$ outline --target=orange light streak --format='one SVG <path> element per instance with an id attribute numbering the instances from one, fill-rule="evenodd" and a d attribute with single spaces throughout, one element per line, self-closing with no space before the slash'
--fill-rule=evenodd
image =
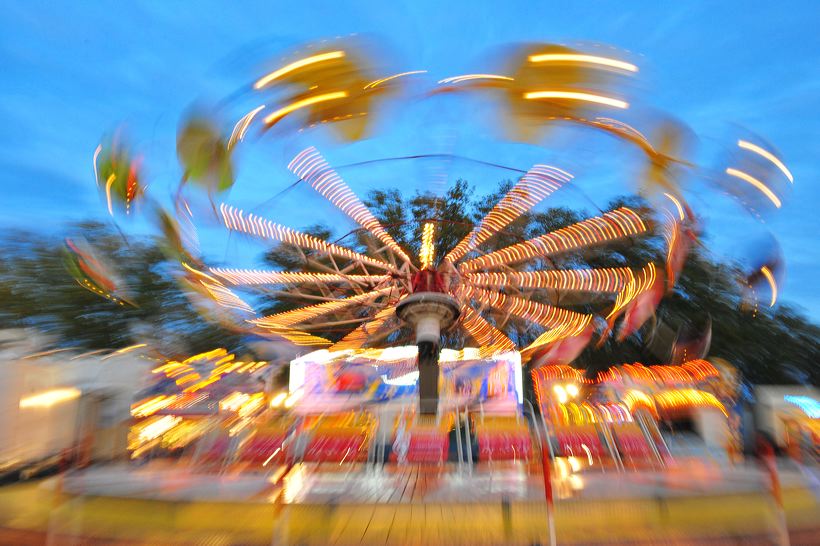
<path id="1" fill-rule="evenodd" d="M 323 102 L 344 98 L 348 96 L 347 91 L 337 91 L 308 97 L 294 102 L 275 111 L 264 118 L 265 124 L 270 125 L 292 112 L 302 108 Z"/>
<path id="2" fill-rule="evenodd" d="M 287 167 L 306 182 L 316 191 L 360 225 L 369 231 L 402 259 L 410 263 L 410 259 L 348 186 L 324 159 L 314 147 L 309 147 L 296 156 Z"/>
<path id="3" fill-rule="evenodd" d="M 209 272 L 234 285 L 298 284 L 307 283 L 327 284 L 334 283 L 368 284 L 370 285 L 382 283 L 390 279 L 389 275 L 355 275 L 333 274 L 302 272 L 280 272 L 276 271 L 226 268 L 209 268 Z"/>
<path id="4" fill-rule="evenodd" d="M 503 333 L 488 322 L 468 305 L 463 305 L 461 310 L 462 314 L 461 324 L 466 330 L 480 346 L 480 355 L 484 357 L 496 352 L 503 352 L 510 351 L 515 349 L 515 344 Z"/>
<path id="5" fill-rule="evenodd" d="M 482 220 L 444 259 L 452 263 L 456 262 L 469 252 L 477 247 L 517 218 L 524 212 L 530 209 L 572 179 L 572 175 L 560 169 L 545 165 L 534 165 L 521 179 L 494 207 Z"/>
<path id="6" fill-rule="evenodd" d="M 776 302 L 778 293 L 777 286 L 776 282 L 773 275 L 771 271 L 766 265 L 761 268 L 761 272 L 767 280 L 771 288 L 771 294 L 770 307 L 774 306 Z"/>
<path id="7" fill-rule="evenodd" d="M 672 195 L 668 193 L 664 193 L 664 197 L 665 196 L 672 201 L 676 208 L 678 212 L 679 219 L 684 222 L 685 216 L 684 211 L 681 202 L 677 198 Z"/>
<path id="8" fill-rule="evenodd" d="M 228 229 L 253 235 L 262 238 L 284 242 L 296 246 L 315 250 L 379 268 L 396 271 L 392 266 L 380 260 L 363 255 L 341 246 L 330 243 L 316 237 L 303 233 L 251 214 L 246 214 L 241 210 L 223 203 L 219 207 L 223 222 Z"/>
<path id="9" fill-rule="evenodd" d="M 465 289 L 465 298 L 473 297 L 495 310 L 503 310 L 521 318 L 534 322 L 546 327 L 555 328 L 570 323 L 576 324 L 587 319 L 587 315 L 522 298 L 506 295 L 499 292 L 490 291 L 468 286 Z"/>
<path id="10" fill-rule="evenodd" d="M 781 208 L 781 202 L 777 196 L 762 182 L 756 178 L 744 172 L 734 168 L 727 168 L 725 172 L 731 176 L 738 178 L 752 185 L 764 194 L 777 208 Z"/>
<path id="11" fill-rule="evenodd" d="M 542 288 L 569 291 L 616 292 L 622 289 L 634 276 L 632 270 L 628 268 L 610 268 L 606 269 L 549 270 L 543 271 L 501 272 L 471 273 L 466 274 L 467 281 L 472 284 L 495 287 L 516 286 L 523 288 Z"/>
<path id="12" fill-rule="evenodd" d="M 792 174 L 783 162 L 772 153 L 761 147 L 744 140 L 739 140 L 738 145 L 739 147 L 753 152 L 763 157 L 775 165 L 787 178 L 791 183 L 795 183 Z"/>
<path id="13" fill-rule="evenodd" d="M 391 286 L 366 293 L 327 302 L 315 305 L 275 314 L 248 321 L 256 325 L 266 327 L 274 327 L 291 326 L 295 324 L 316 318 L 323 315 L 341 310 L 349 306 L 366 302 L 388 294 L 394 289 Z"/>
<path id="14" fill-rule="evenodd" d="M 333 51 L 315 55 L 295 61 L 270 73 L 256 81 L 253 85 L 254 89 L 258 90 L 266 86 L 273 81 L 289 73 L 309 65 L 330 60 L 342 58 L 346 55 L 344 51 Z"/>
<path id="15" fill-rule="evenodd" d="M 538 257 L 545 257 L 550 255 L 584 247 L 588 245 L 602 243 L 645 232 L 647 228 L 640 216 L 629 208 L 623 207 L 555 231 L 505 248 L 465 262 L 459 267 L 465 272 L 486 268 L 490 268 Z"/>
<path id="16" fill-rule="evenodd" d="M 365 344 L 388 320 L 394 316 L 394 306 L 388 306 L 375 314 L 372 319 L 356 328 L 335 344 L 328 349 L 332 352 L 336 351 L 358 349 L 362 348 Z"/>

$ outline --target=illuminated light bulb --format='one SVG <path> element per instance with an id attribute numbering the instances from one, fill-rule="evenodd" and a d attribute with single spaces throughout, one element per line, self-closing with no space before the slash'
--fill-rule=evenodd
<path id="1" fill-rule="evenodd" d="M 569 396 L 574 398 L 578 396 L 579 392 L 578 386 L 574 384 L 567 384 L 565 388 L 567 393 Z"/>
<path id="2" fill-rule="evenodd" d="M 568 398 L 566 390 L 560 385 L 554 385 L 553 390 L 559 403 L 564 404 L 567 402 Z"/>

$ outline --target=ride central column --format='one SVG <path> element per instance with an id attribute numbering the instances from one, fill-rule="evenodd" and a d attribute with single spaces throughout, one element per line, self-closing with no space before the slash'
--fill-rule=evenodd
<path id="1" fill-rule="evenodd" d="M 396 308 L 396 315 L 415 329 L 418 350 L 419 390 L 419 405 L 421 414 L 436 414 L 438 408 L 440 371 L 438 366 L 440 347 L 441 331 L 452 325 L 460 315 L 458 300 L 442 291 L 426 291 L 416 291 L 411 295 L 402 300 Z M 414 288 L 432 288 L 440 286 L 440 283 L 414 283 Z M 436 275 L 434 272 L 422 271 L 424 273 Z"/>

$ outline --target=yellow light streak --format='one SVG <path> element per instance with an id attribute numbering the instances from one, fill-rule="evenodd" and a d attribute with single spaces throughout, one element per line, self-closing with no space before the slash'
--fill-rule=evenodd
<path id="1" fill-rule="evenodd" d="M 25 397 L 20 399 L 19 404 L 19 408 L 23 409 L 30 408 L 49 408 L 57 404 L 79 398 L 81 392 L 79 389 L 71 387 L 72 388 L 61 388 L 49 390 Z"/>
<path id="2" fill-rule="evenodd" d="M 270 315 L 257 319 L 250 320 L 251 323 L 263 327 L 274 327 L 291 326 L 295 324 L 319 317 L 328 313 L 335 312 L 351 305 L 364 303 L 382 296 L 388 295 L 393 289 L 392 287 L 386 287 L 380 289 L 346 298 L 338 299 L 315 305 Z"/>
<path id="3" fill-rule="evenodd" d="M 315 104 L 347 97 L 348 93 L 345 91 L 337 91 L 313 96 L 302 99 L 288 105 L 277 110 L 265 117 L 264 122 L 269 125 L 274 123 L 286 115 L 296 110 Z"/>
<path id="4" fill-rule="evenodd" d="M 493 74 L 467 74 L 446 78 L 438 81 L 439 84 L 449 84 L 481 79 L 509 81 L 514 81 L 514 78 L 506 76 Z"/>
<path id="5" fill-rule="evenodd" d="M 209 272 L 218 276 L 228 282 L 235 285 L 291 284 L 314 283 L 324 284 L 333 283 L 378 284 L 390 279 L 389 275 L 354 275 L 299 272 L 286 272 L 259 270 L 226 268 L 209 268 Z"/>
<path id="6" fill-rule="evenodd" d="M 762 192 L 777 208 L 781 208 L 781 201 L 764 183 L 752 176 L 744 172 L 734 168 L 727 168 L 725 172 L 730 175 L 740 179 L 750 184 Z"/>
<path id="7" fill-rule="evenodd" d="M 423 269 L 432 267 L 435 255 L 434 235 L 435 231 L 435 226 L 433 222 L 428 222 L 423 225 L 422 242 L 419 254 L 419 258 Z"/>
<path id="8" fill-rule="evenodd" d="M 636 65 L 616 59 L 599 56 L 584 54 L 562 53 L 548 53 L 542 54 L 529 55 L 528 60 L 533 63 L 558 62 L 572 62 L 601 65 L 619 69 L 631 72 L 638 72 L 638 68 Z"/>
<path id="9" fill-rule="evenodd" d="M 771 293 L 770 307 L 774 306 L 776 302 L 778 293 L 777 289 L 777 285 L 775 281 L 774 277 L 771 271 L 766 265 L 761 268 L 761 272 L 765 277 L 770 285 L 772 294 Z"/>
<path id="10" fill-rule="evenodd" d="M 415 71 L 410 71 L 397 74 L 387 77 L 373 81 L 364 86 L 364 90 L 374 88 L 382 84 L 397 78 L 404 77 L 410 75 L 426 73 L 428 72 L 425 70 L 417 70 Z"/>
<path id="11" fill-rule="evenodd" d="M 253 88 L 258 90 L 268 85 L 268 84 L 284 75 L 309 65 L 330 60 L 342 58 L 346 55 L 344 51 L 332 51 L 325 53 L 319 54 L 295 61 L 266 75 L 255 82 Z"/>
<path id="12" fill-rule="evenodd" d="M 168 406 L 175 402 L 177 399 L 177 395 L 172 395 L 168 396 L 164 395 L 160 395 L 137 404 L 133 405 L 131 409 L 131 415 L 135 417 L 147 417 Z"/>
<path id="13" fill-rule="evenodd" d="M 106 189 L 105 187 L 106 193 L 107 205 L 109 214 L 113 216 L 112 204 L 111 195 L 111 187 L 116 179 L 116 176 L 113 172 L 108 178 L 106 184 Z"/>
<path id="14" fill-rule="evenodd" d="M 625 101 L 601 95 L 591 93 L 567 91 L 558 91 L 548 90 L 546 91 L 541 91 L 527 92 L 523 94 L 524 99 L 531 100 L 550 99 L 573 100 L 596 103 L 623 109 L 629 108 L 629 104 Z"/>
<path id="15" fill-rule="evenodd" d="M 564 291 L 618 292 L 635 276 L 630 268 L 605 268 L 603 269 L 585 269 L 508 272 L 467 273 L 466 278 L 472 284 L 496 287 L 502 287 L 511 285 L 523 288 L 546 288 Z"/>
<path id="16" fill-rule="evenodd" d="M 643 233 L 648 229 L 638 214 L 627 207 L 622 207 L 599 216 L 590 218 L 566 227 L 520 243 L 515 244 L 462 263 L 459 268 L 465 273 L 479 269 L 496 267 L 535 258 L 542 258 L 550 255 Z"/>
<path id="17" fill-rule="evenodd" d="M 738 140 L 738 147 L 754 152 L 768 160 L 776 166 L 787 178 L 791 183 L 795 183 L 791 173 L 784 163 L 772 153 L 759 146 L 744 140 Z"/>
<path id="18" fill-rule="evenodd" d="M 680 220 L 683 221 L 685 217 L 684 211 L 682 205 L 679 200 L 672 195 L 668 193 L 664 193 L 664 197 L 665 196 L 673 202 L 677 209 Z"/>

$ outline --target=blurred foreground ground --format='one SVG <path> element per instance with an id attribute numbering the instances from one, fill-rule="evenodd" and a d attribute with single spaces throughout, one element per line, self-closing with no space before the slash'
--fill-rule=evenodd
<path id="1" fill-rule="evenodd" d="M 549 544 L 542 474 L 537 468 L 520 465 L 476 469 L 470 474 L 452 468 L 387 470 L 300 465 L 271 475 L 231 473 L 216 475 L 195 474 L 182 467 L 153 465 L 137 469 L 123 465 L 93 469 L 84 473 L 0 487 L 0 544 L 19 545 L 62 544 L 192 544 L 233 546 L 259 544 L 523 544 Z M 721 468 L 693 465 L 663 472 L 583 475 L 583 488 L 565 496 L 556 482 L 556 534 L 558 544 L 772 544 L 777 542 L 778 517 L 763 476 L 753 465 Z M 804 475 L 790 468 L 781 471 L 785 512 L 792 544 L 820 544 L 820 509 Z"/>

